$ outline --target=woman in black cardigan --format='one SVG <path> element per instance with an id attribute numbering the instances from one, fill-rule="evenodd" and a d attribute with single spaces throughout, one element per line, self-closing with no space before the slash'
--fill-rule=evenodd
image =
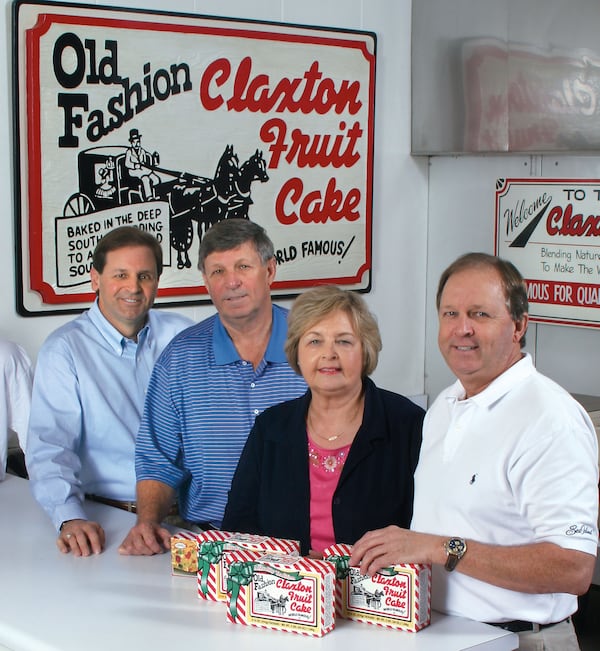
<path id="1" fill-rule="evenodd" d="M 258 534 L 300 540 L 302 554 L 319 555 L 325 547 L 337 542 L 352 544 L 368 531 L 392 524 L 409 528 L 412 515 L 413 475 L 418 460 L 424 411 L 405 397 L 379 388 L 368 377 L 376 367 L 381 341 L 376 321 L 359 295 L 333 286 L 320 286 L 307 291 L 296 299 L 288 318 L 288 336 L 285 347 L 289 364 L 303 376 L 309 388 L 304 396 L 267 409 L 257 417 L 234 475 L 222 526 L 224 530 Z"/>

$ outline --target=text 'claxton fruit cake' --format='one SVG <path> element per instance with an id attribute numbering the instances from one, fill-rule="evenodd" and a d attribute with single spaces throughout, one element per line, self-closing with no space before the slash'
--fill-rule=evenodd
<path id="1" fill-rule="evenodd" d="M 227 618 L 230 622 L 277 630 L 288 631 L 310 636 L 321 637 L 335 628 L 335 617 L 334 591 L 335 587 L 335 564 L 325 561 L 271 553 L 258 556 L 251 552 L 240 551 L 228 554 L 229 566 L 227 608 Z"/>
<path id="2" fill-rule="evenodd" d="M 257 535 L 212 530 L 197 534 L 198 544 L 198 596 L 203 599 L 219 601 L 225 601 L 227 597 L 227 581 L 228 565 L 224 553 L 237 550 L 246 550 L 262 552 L 273 552 L 291 555 L 298 555 L 300 548 L 299 541 L 289 540 Z"/>
<path id="3" fill-rule="evenodd" d="M 431 566 L 423 564 L 399 564 L 385 568 L 371 576 L 362 575 L 357 567 L 348 566 L 352 547 L 348 545 L 334 545 L 324 550 L 324 558 L 335 563 L 337 570 L 336 593 L 336 609 L 338 616 L 348 619 L 413 632 L 418 631 L 430 624 L 431 610 Z"/>

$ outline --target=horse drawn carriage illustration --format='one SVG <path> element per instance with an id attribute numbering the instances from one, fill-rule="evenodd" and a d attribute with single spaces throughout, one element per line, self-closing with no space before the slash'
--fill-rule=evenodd
<path id="1" fill-rule="evenodd" d="M 168 202 L 169 208 L 170 244 L 177 253 L 177 265 L 179 269 L 192 267 L 188 252 L 192 245 L 195 221 L 199 240 L 211 225 L 225 218 L 249 218 L 249 208 L 252 203 L 251 184 L 255 181 L 265 182 L 269 180 L 262 152 L 258 150 L 241 165 L 232 145 L 227 145 L 218 162 L 213 178 L 159 167 L 157 155 L 153 160 L 151 171 L 158 175 L 159 181 L 153 188 L 154 196 L 151 200 Z M 81 151 L 78 156 L 78 190 L 66 200 L 62 216 L 71 217 L 88 214 L 103 210 L 145 203 L 142 180 L 132 175 L 126 164 L 127 146 L 98 146 Z"/>
<path id="2" fill-rule="evenodd" d="M 290 596 L 281 594 L 277 597 L 273 596 L 266 591 L 257 591 L 257 601 L 266 603 L 268 602 L 271 612 L 283 616 L 286 612 L 286 605 Z"/>
<path id="3" fill-rule="evenodd" d="M 377 589 L 372 592 L 364 588 L 360 585 L 353 585 L 352 592 L 353 596 L 362 596 L 366 603 L 366 605 L 375 609 L 379 609 L 381 606 L 381 600 L 384 595 L 384 591 Z"/>

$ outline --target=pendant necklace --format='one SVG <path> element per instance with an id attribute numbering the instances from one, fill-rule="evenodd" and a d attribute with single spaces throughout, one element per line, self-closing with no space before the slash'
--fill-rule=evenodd
<path id="1" fill-rule="evenodd" d="M 308 426 L 308 418 L 307 421 L 307 426 L 311 434 L 321 439 L 331 443 L 335 441 L 344 435 L 344 431 L 334 435 L 328 436 L 324 436 L 315 431 L 314 428 Z M 362 400 L 349 422 L 349 426 L 353 423 L 362 407 Z M 312 419 L 309 414 L 309 418 Z"/>

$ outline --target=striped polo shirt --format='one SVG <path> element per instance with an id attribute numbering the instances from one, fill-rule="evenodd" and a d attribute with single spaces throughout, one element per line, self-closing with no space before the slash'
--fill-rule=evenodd
<path id="1" fill-rule="evenodd" d="M 264 358 L 255 371 L 252 363 L 242 360 L 217 314 L 187 329 L 175 337 L 165 349 L 156 363 L 148 388 L 143 416 L 136 444 L 136 480 L 153 479 L 164 483 L 178 490 L 179 507 L 182 517 L 192 522 L 209 522 L 220 527 L 232 478 L 242 450 L 257 415 L 272 405 L 297 397 L 306 391 L 306 383 L 288 365 L 283 349 L 287 328 L 287 310 L 274 305 L 271 335 Z"/>

